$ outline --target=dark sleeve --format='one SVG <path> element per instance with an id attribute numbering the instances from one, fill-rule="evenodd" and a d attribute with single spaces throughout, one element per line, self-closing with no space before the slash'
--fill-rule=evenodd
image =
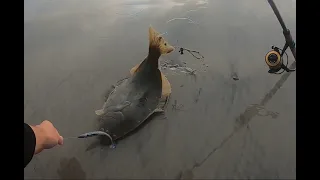
<path id="1" fill-rule="evenodd" d="M 36 142 L 36 138 L 34 133 L 32 129 L 28 124 L 24 123 L 24 167 L 26 167 L 33 157 L 35 149 Z"/>

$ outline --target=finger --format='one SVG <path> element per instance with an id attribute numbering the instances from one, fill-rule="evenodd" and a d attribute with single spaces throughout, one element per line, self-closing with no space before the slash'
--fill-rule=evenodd
<path id="1" fill-rule="evenodd" d="M 63 145 L 63 137 L 61 136 L 59 136 L 58 143 L 59 145 Z"/>
<path id="2" fill-rule="evenodd" d="M 59 133 L 57 129 L 55 127 L 55 130 L 58 136 L 58 143 L 59 145 L 63 145 L 63 138 Z"/>
<path id="3" fill-rule="evenodd" d="M 54 129 L 57 135 L 60 136 L 61 136 L 58 130 L 54 127 Z"/>

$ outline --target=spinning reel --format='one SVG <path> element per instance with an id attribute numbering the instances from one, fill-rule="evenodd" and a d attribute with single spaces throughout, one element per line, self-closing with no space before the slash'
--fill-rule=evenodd
<path id="1" fill-rule="evenodd" d="M 268 66 L 269 66 L 269 70 L 268 73 L 277 74 L 281 74 L 285 71 L 288 72 L 292 72 L 296 70 L 289 69 L 288 66 L 288 56 L 286 52 L 279 48 L 274 46 L 271 46 L 272 50 L 267 53 L 265 57 L 265 61 Z M 284 53 L 286 56 L 287 60 L 286 65 L 284 65 L 283 58 Z M 279 72 L 282 68 L 283 71 Z"/>
<path id="2" fill-rule="evenodd" d="M 288 56 L 286 52 L 285 52 L 288 47 L 289 47 L 296 61 L 296 49 L 295 44 L 290 33 L 289 29 L 287 29 L 277 8 L 273 1 L 274 0 L 268 0 L 269 3 L 275 14 L 281 25 L 283 29 L 283 32 L 286 42 L 283 48 L 284 49 L 277 48 L 279 47 L 271 46 L 272 50 L 267 53 L 265 57 L 265 61 L 269 68 L 269 73 L 277 74 L 281 74 L 285 71 L 288 72 L 296 71 L 288 68 Z M 283 61 L 283 57 L 284 53 L 286 55 L 287 59 L 286 65 L 284 65 Z M 279 73 L 280 69 L 284 70 Z"/>

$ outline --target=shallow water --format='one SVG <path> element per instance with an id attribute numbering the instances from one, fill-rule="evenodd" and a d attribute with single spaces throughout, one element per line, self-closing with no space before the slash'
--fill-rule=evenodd
<path id="1" fill-rule="evenodd" d="M 284 40 L 281 27 L 267 1 L 247 0 L 214 0 L 202 1 L 138 0 L 110 1 L 94 0 L 25 0 L 24 32 L 24 83 L 25 123 L 36 124 L 45 119 L 50 119 L 64 137 L 68 137 L 95 130 L 96 118 L 94 111 L 102 106 L 104 92 L 114 83 L 128 74 L 129 69 L 144 59 L 148 49 L 148 28 L 150 24 L 161 33 L 167 32 L 164 36 L 169 43 L 198 51 L 206 58 L 199 61 L 186 52 L 181 56 L 177 50 L 161 58 L 160 63 L 167 61 L 189 67 L 197 70 L 195 76 L 168 69 L 163 70 L 172 86 L 172 96 L 166 111 L 166 118 L 156 116 L 140 130 L 131 136 L 119 142 L 116 149 L 98 148 L 87 150 L 94 139 L 66 139 L 64 146 L 45 151 L 35 157 L 25 170 L 25 178 L 58 178 L 62 179 L 79 178 L 95 179 L 108 178 L 269 178 L 295 178 L 296 161 L 295 156 L 295 106 L 295 73 L 287 77 L 268 74 L 264 58 L 272 45 L 283 46 Z M 296 34 L 296 11 L 295 0 L 274 1 L 294 39 Z M 170 19 L 188 17 L 196 23 L 188 23 L 188 20 L 175 20 L 167 23 Z M 238 82 L 231 79 L 234 72 L 239 77 Z M 284 84 L 280 89 L 274 85 L 280 81 Z M 293 59 L 288 50 L 290 65 Z M 171 105 L 180 105 L 177 110 Z"/>

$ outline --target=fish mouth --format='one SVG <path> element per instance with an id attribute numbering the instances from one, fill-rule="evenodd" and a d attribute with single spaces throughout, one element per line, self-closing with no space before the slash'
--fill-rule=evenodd
<path id="1" fill-rule="evenodd" d="M 173 47 L 171 48 L 169 48 L 167 52 L 168 53 L 170 53 L 176 49 Z"/>

